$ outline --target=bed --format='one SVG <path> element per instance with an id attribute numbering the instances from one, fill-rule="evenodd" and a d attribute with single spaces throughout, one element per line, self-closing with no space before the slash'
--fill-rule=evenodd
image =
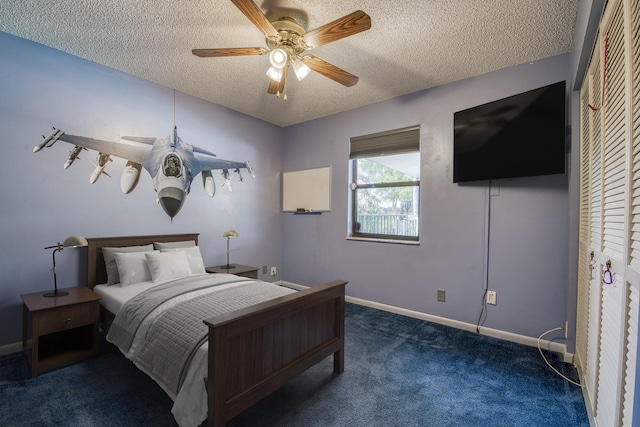
<path id="1" fill-rule="evenodd" d="M 195 402 L 205 400 L 204 415 L 209 426 L 222 427 L 229 420 L 282 386 L 288 381 L 329 356 L 333 356 L 333 373 L 344 372 L 344 319 L 345 281 L 337 280 L 300 291 L 289 290 L 274 298 L 210 316 L 203 316 L 190 324 L 197 329 L 203 324 L 206 329 L 206 342 L 188 357 L 190 364 L 182 372 L 178 393 L 172 393 L 156 376 L 154 363 L 133 362 L 160 384 L 174 401 L 173 413 L 179 425 L 198 425 L 202 416 L 190 412 L 202 411 Z M 108 281 L 103 248 L 144 246 L 160 242 L 169 244 L 190 241 L 197 245 L 198 233 L 88 238 L 87 267 L 87 285 L 96 291 Z M 194 282 L 203 283 L 202 287 L 214 287 L 220 296 L 225 292 L 217 289 L 237 287 L 246 292 L 252 288 L 266 292 L 266 288 L 279 288 L 275 285 L 232 275 L 205 274 L 193 276 Z M 123 301 L 115 303 L 104 297 L 101 303 L 101 325 L 111 325 L 109 335 L 116 334 L 121 327 L 127 328 L 129 320 L 118 320 L 127 316 Z M 180 281 L 169 280 L 144 293 L 177 292 L 172 288 L 184 285 Z M 162 312 L 162 320 L 166 325 L 172 317 Z M 123 298 L 134 300 L 143 299 L 137 294 Z M 202 296 L 198 305 L 211 296 Z M 126 307 L 134 304 L 130 301 L 126 301 Z M 178 415 L 174 412 L 179 402 Z M 209 286 L 210 279 L 217 282 Z"/>

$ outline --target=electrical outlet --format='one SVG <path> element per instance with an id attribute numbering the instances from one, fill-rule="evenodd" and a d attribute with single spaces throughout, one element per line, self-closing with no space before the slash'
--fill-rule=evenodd
<path id="1" fill-rule="evenodd" d="M 274 276 L 275 278 L 276 274 L 276 267 L 274 266 L 275 267 L 271 267 L 271 276 Z"/>
<path id="2" fill-rule="evenodd" d="M 492 305 L 496 305 L 497 303 L 497 295 L 496 291 L 488 291 L 487 294 L 487 303 Z"/>
<path id="3" fill-rule="evenodd" d="M 262 274 L 267 274 L 268 270 L 268 266 L 267 265 L 263 265 L 262 268 Z"/>
<path id="4" fill-rule="evenodd" d="M 438 289 L 437 292 L 437 301 L 441 302 L 445 302 L 446 298 L 446 291 L 443 289 Z"/>

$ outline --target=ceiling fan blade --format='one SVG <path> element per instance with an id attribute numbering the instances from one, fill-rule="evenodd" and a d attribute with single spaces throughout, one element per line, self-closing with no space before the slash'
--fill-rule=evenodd
<path id="1" fill-rule="evenodd" d="M 275 94 L 277 95 L 283 93 L 288 73 L 289 66 L 288 64 L 284 67 L 282 76 L 280 82 L 276 82 L 270 78 L 269 80 L 268 94 Z"/>
<path id="2" fill-rule="evenodd" d="M 302 57 L 303 62 L 312 70 L 347 87 L 355 86 L 359 79 L 358 77 L 323 60 L 312 55 L 309 54 Z"/>
<path id="3" fill-rule="evenodd" d="M 303 35 L 303 39 L 309 48 L 311 48 L 327 44 L 358 33 L 367 30 L 371 28 L 371 19 L 365 12 L 358 10 L 337 20 L 310 31 Z"/>
<path id="4" fill-rule="evenodd" d="M 278 32 L 257 5 L 251 0 L 231 0 L 234 5 L 266 36 L 274 37 L 278 36 Z"/>
<path id="5" fill-rule="evenodd" d="M 192 52 L 195 55 L 201 57 L 221 57 L 234 56 L 257 55 L 263 55 L 269 52 L 269 50 L 265 48 L 257 47 L 253 47 L 251 48 L 229 48 L 207 49 L 193 49 Z"/>
<path id="6" fill-rule="evenodd" d="M 275 80 L 269 79 L 269 84 L 267 92 L 274 95 L 278 92 L 278 88 L 280 84 L 280 83 L 273 81 Z"/>

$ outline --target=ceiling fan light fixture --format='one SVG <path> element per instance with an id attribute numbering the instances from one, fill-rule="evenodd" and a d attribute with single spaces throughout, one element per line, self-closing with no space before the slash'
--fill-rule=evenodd
<path id="1" fill-rule="evenodd" d="M 264 36 L 267 48 L 254 47 L 236 48 L 193 49 L 192 54 L 201 57 L 219 57 L 261 55 L 269 54 L 270 67 L 266 73 L 270 79 L 267 93 L 276 95 L 284 89 L 289 69 L 289 64 L 293 68 L 298 80 L 303 80 L 312 70 L 319 74 L 347 87 L 355 85 L 358 81 L 358 77 L 338 67 L 312 55 L 299 56 L 305 51 L 343 39 L 371 28 L 371 19 L 364 11 L 358 10 L 312 30 L 308 31 L 293 18 L 285 16 L 274 21 L 270 20 L 256 3 L 256 0 L 232 0 L 232 2 Z M 302 10 L 296 11 L 296 15 L 307 16 Z"/>
<path id="2" fill-rule="evenodd" d="M 276 82 L 280 82 L 282 78 L 283 72 L 283 68 L 276 68 L 273 66 L 271 66 L 266 73 L 269 77 L 271 79 L 275 81 Z"/>
<path id="3" fill-rule="evenodd" d="M 269 55 L 269 59 L 271 63 L 271 65 L 275 68 L 281 69 L 286 65 L 288 57 L 287 53 L 282 48 L 278 48 L 271 51 Z"/>
<path id="4" fill-rule="evenodd" d="M 297 58 L 295 58 L 291 63 L 292 66 L 295 74 L 298 80 L 300 81 L 307 77 L 311 70 L 301 59 Z"/>

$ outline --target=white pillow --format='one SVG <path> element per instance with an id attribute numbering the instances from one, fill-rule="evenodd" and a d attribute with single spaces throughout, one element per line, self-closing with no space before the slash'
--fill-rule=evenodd
<path id="1" fill-rule="evenodd" d="M 193 240 L 188 240 L 188 241 L 166 242 L 155 242 L 153 243 L 154 247 L 154 249 L 159 250 L 167 249 L 172 248 L 183 248 L 196 246 L 195 241 Z"/>
<path id="2" fill-rule="evenodd" d="M 152 251 L 154 249 L 152 244 L 147 244 L 149 245 L 121 247 L 103 247 L 102 252 L 104 257 L 107 276 L 107 285 L 113 285 L 120 282 L 119 271 L 114 257 L 115 253 L 142 252 Z"/>
<path id="3" fill-rule="evenodd" d="M 200 250 L 198 246 L 192 246 L 194 247 L 180 248 L 167 248 L 161 249 L 161 252 L 176 252 L 181 251 L 185 252 L 191 270 L 191 274 L 202 274 L 206 273 L 204 264 Z"/>
<path id="4" fill-rule="evenodd" d="M 140 252 L 118 253 L 114 254 L 115 259 L 119 273 L 121 286 L 127 286 L 138 282 L 149 281 L 152 279 L 147 263 L 146 254 L 148 253 L 159 252 L 157 251 L 153 251 L 149 252 Z"/>
<path id="5" fill-rule="evenodd" d="M 170 252 L 159 252 L 155 251 L 151 253 L 146 253 L 146 258 L 153 283 L 186 277 L 191 275 L 191 271 L 187 257 L 184 251 Z"/>

